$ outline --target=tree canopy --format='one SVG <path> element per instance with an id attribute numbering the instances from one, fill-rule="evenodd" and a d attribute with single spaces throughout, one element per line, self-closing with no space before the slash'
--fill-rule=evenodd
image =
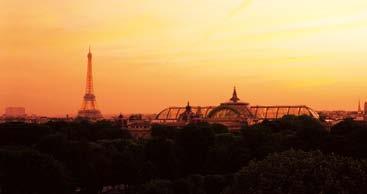
<path id="1" fill-rule="evenodd" d="M 157 125 L 153 126 L 151 139 L 132 139 L 131 135 L 116 122 L 110 121 L 89 122 L 84 120 L 78 120 L 71 122 L 55 121 L 44 124 L 10 123 L 0 124 L 0 189 L 2 193 L 9 194 L 67 193 L 94 194 L 100 193 L 108 188 L 114 188 L 117 193 L 141 194 L 152 193 L 193 194 L 248 193 L 306 193 L 365 193 L 367 149 L 365 142 L 367 135 L 367 123 L 350 120 L 343 121 L 329 129 L 321 121 L 305 116 L 287 116 L 277 120 L 267 121 L 250 126 L 244 125 L 239 133 L 230 133 L 224 125 L 204 123 L 194 123 L 181 127 Z"/>

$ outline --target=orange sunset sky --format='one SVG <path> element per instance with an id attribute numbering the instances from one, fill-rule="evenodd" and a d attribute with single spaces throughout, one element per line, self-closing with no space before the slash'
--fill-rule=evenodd
<path id="1" fill-rule="evenodd" d="M 229 99 L 235 84 L 240 98 L 254 105 L 297 104 L 305 104 L 317 110 L 330 109 L 341 109 L 352 110 L 357 108 L 358 99 L 367 100 L 367 0 L 359 0 L 179 0 L 34 0 L 30 1 L 18 0 L 0 0 L 0 89 L 0 115 L 6 106 L 25 106 L 28 114 L 51 115 L 76 114 L 81 105 L 84 91 L 88 45 L 92 47 L 94 71 L 94 83 L 98 106 L 104 114 L 117 113 L 155 113 L 170 105 L 185 105 L 188 99 L 194 105 L 216 105 Z"/>

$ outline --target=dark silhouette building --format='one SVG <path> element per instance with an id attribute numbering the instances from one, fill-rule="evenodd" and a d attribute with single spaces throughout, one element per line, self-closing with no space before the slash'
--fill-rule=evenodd
<path id="1" fill-rule="evenodd" d="M 218 106 L 206 106 L 202 107 L 198 106 L 190 106 L 189 104 L 185 107 L 169 107 L 160 112 L 153 121 L 153 123 L 166 125 L 181 126 L 200 118 L 201 121 L 212 123 L 219 123 L 225 125 L 232 130 L 238 130 L 244 123 L 251 124 L 258 123 L 264 120 L 272 120 L 280 118 L 286 115 L 307 115 L 318 119 L 319 115 L 313 110 L 305 105 L 279 106 L 280 105 L 272 106 L 250 106 L 249 103 L 241 101 L 237 94 L 236 88 L 234 88 L 232 95 L 229 101 L 222 103 Z"/>

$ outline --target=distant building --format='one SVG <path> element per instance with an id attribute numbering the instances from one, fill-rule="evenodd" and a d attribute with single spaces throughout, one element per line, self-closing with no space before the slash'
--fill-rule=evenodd
<path id="1" fill-rule="evenodd" d="M 87 119 L 91 120 L 95 120 L 102 119 L 103 117 L 101 113 L 97 108 L 96 98 L 94 94 L 93 82 L 92 59 L 92 54 L 89 47 L 89 51 L 87 56 L 88 60 L 87 69 L 87 74 L 86 91 L 83 99 L 83 103 L 81 108 L 78 113 L 78 117 Z"/>
<path id="2" fill-rule="evenodd" d="M 205 122 L 222 124 L 228 127 L 232 131 L 238 131 L 244 123 L 251 124 L 258 123 L 264 120 L 272 120 L 281 118 L 286 115 L 307 115 L 319 119 L 319 115 L 313 110 L 305 105 L 281 106 L 250 106 L 249 103 L 240 101 L 237 95 L 236 89 L 235 87 L 231 99 L 227 102 L 222 103 L 218 106 L 208 106 L 202 107 L 198 106 L 172 107 L 167 108 L 160 112 L 153 121 L 153 124 L 159 124 L 177 126 L 181 126 L 187 124 L 187 122 L 194 121 L 198 119 Z"/>
<path id="3" fill-rule="evenodd" d="M 186 124 L 194 122 L 196 120 L 200 119 L 201 115 L 202 115 L 200 107 L 199 106 L 195 113 L 192 111 L 192 107 L 190 105 L 188 101 L 186 108 L 185 106 L 185 112 L 181 113 L 178 118 L 178 121 L 183 123 Z"/>
<path id="4" fill-rule="evenodd" d="M 367 120 L 367 102 L 364 103 L 364 107 L 363 114 L 364 120 Z"/>
<path id="5" fill-rule="evenodd" d="M 25 119 L 26 117 L 26 112 L 24 107 L 8 107 L 5 109 L 4 118 L 7 119 Z"/>
<path id="6" fill-rule="evenodd" d="M 355 116 L 355 120 L 359 120 L 360 121 L 364 120 L 364 114 L 361 108 L 361 104 L 359 99 L 358 106 L 357 114 Z"/>
<path id="7" fill-rule="evenodd" d="M 148 138 L 150 137 L 151 129 L 151 123 L 149 119 L 143 118 L 143 115 L 141 114 L 133 114 L 129 116 L 127 120 L 127 128 L 131 135 L 135 138 Z"/>

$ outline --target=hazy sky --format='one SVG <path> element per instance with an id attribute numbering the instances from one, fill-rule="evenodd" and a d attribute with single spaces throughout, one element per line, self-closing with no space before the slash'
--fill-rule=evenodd
<path id="1" fill-rule="evenodd" d="M 367 0 L 361 0 L 167 0 L 33 0 L 28 2 L 23 0 L 0 0 L 0 113 L 8 106 L 25 106 L 28 113 L 47 115 L 75 114 L 81 105 L 85 84 L 87 52 L 90 43 L 93 53 L 95 90 L 99 107 L 103 113 L 129 113 L 133 112 L 152 113 L 158 112 L 168 106 L 185 105 L 188 99 L 194 105 L 216 105 L 230 98 L 233 86 L 237 86 L 239 98 L 254 105 L 295 104 L 305 104 L 317 110 L 326 109 L 356 109 L 358 100 L 367 100 Z"/>

